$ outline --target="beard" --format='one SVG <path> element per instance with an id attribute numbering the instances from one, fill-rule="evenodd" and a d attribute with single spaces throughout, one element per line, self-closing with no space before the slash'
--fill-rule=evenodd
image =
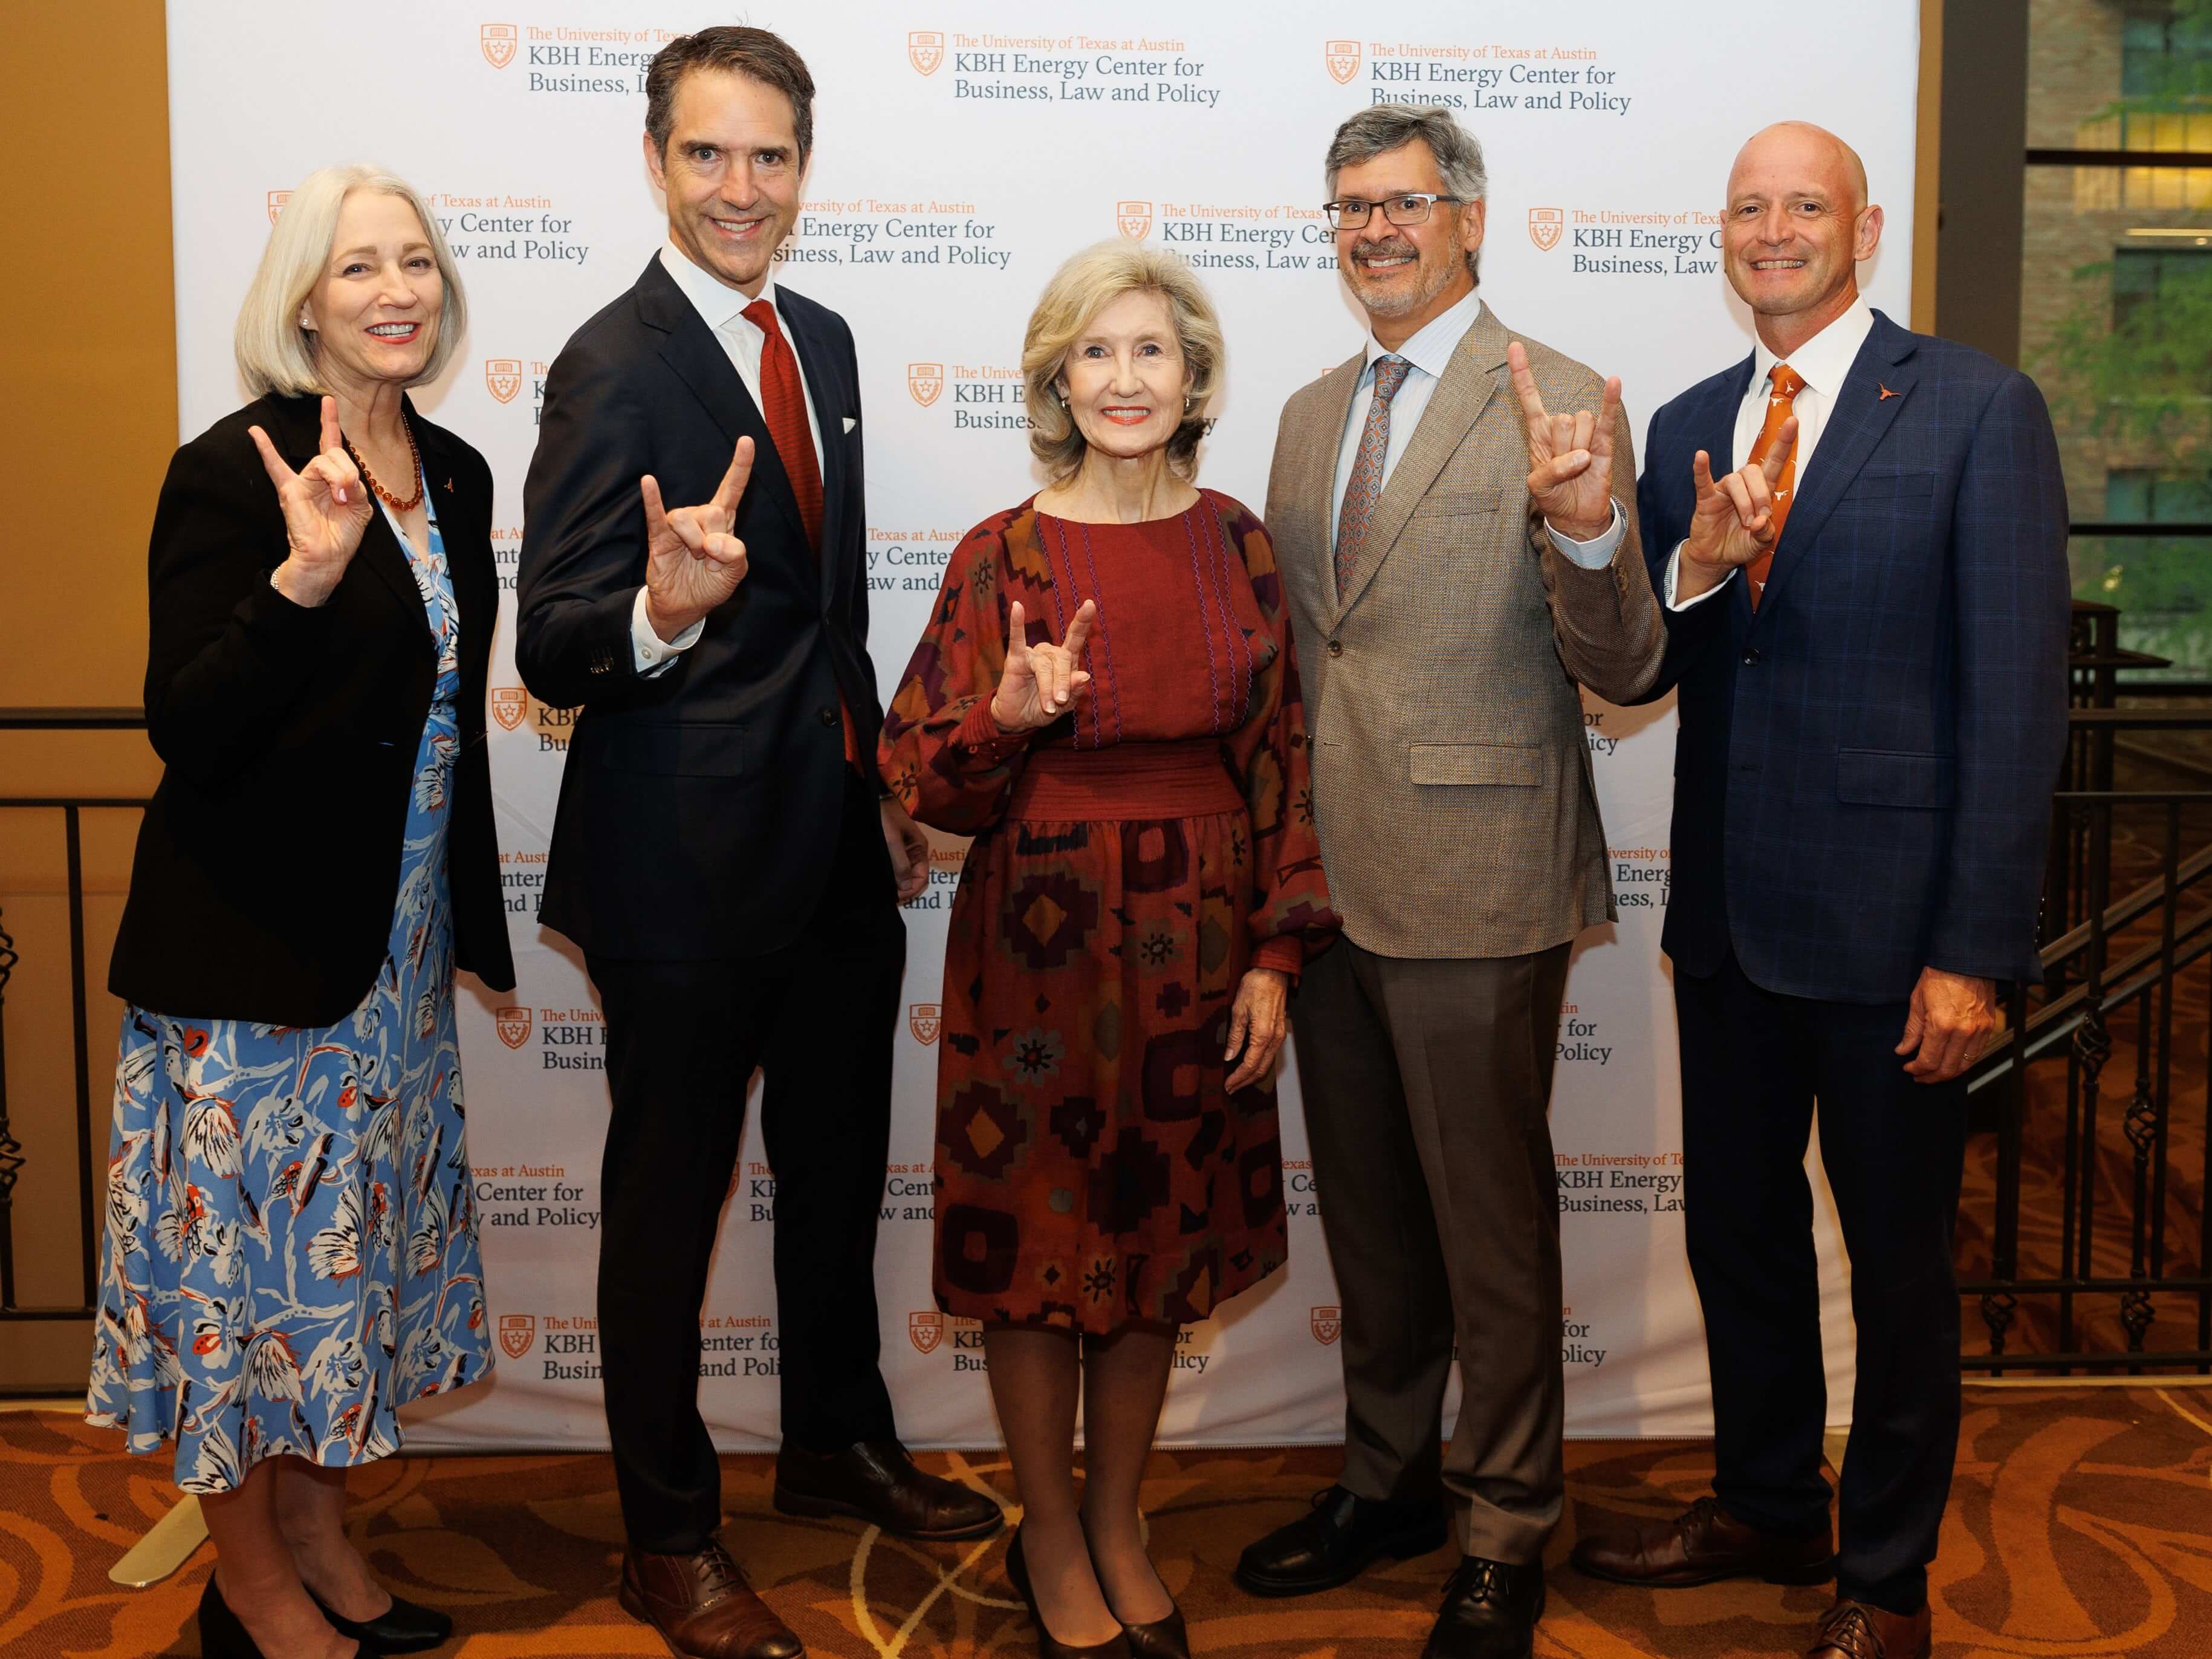
<path id="1" fill-rule="evenodd" d="M 1418 262 L 1413 270 L 1418 281 L 1405 290 L 1379 290 L 1366 272 L 1364 260 L 1375 258 L 1391 258 L 1410 254 L 1419 262 L 1419 250 L 1401 238 L 1364 246 L 1344 264 L 1347 282 L 1364 307 L 1375 315 L 1396 316 L 1416 311 L 1430 303 L 1452 279 L 1453 266 L 1449 260 L 1443 261 L 1431 271 L 1422 272 Z"/>

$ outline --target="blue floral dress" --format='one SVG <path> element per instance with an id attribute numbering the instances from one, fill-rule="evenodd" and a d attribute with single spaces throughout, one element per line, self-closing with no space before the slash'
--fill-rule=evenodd
<path id="1" fill-rule="evenodd" d="M 134 1453 L 174 1437 L 177 1483 L 192 1492 L 228 1492 L 264 1457 L 291 1453 L 329 1467 L 367 1462 L 398 1449 L 399 1406 L 481 1379 L 491 1367 L 455 1026 L 447 843 L 449 793 L 458 742 L 458 615 L 441 534 L 434 517 L 423 555 L 393 526 L 424 601 L 439 651 L 434 696 L 420 742 L 386 960 L 366 1000 L 337 1026 L 307 1029 L 165 1014 L 129 1005 L 123 1021 L 115 1093 L 103 1268 L 87 1413 L 93 1424 L 125 1428 Z"/>

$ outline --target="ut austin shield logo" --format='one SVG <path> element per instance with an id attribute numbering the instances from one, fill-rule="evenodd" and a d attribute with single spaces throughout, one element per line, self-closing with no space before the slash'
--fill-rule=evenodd
<path id="1" fill-rule="evenodd" d="M 909 1006 L 909 1030 L 918 1042 L 925 1045 L 935 1043 L 941 1029 L 941 1005 L 917 1003 Z"/>
<path id="2" fill-rule="evenodd" d="M 1358 75 L 1361 60 L 1361 44 L 1356 40 L 1329 40 L 1325 46 L 1325 64 L 1331 76 L 1338 84 L 1348 84 Z"/>
<path id="3" fill-rule="evenodd" d="M 527 1006 L 507 1006 L 495 1009 L 495 1031 L 501 1041 L 511 1049 L 520 1049 L 528 1040 L 532 1026 L 532 1011 Z"/>
<path id="4" fill-rule="evenodd" d="M 936 1310 L 909 1312 L 908 1338 L 917 1352 L 926 1355 L 933 1352 L 940 1344 L 944 1333 L 944 1316 Z"/>
<path id="5" fill-rule="evenodd" d="M 266 192 L 266 201 L 268 217 L 272 226 L 276 223 L 283 208 L 288 202 L 292 192 L 289 190 L 271 190 Z"/>
<path id="6" fill-rule="evenodd" d="M 501 1316 L 498 1323 L 498 1338 L 501 1350 L 512 1359 L 520 1359 L 526 1353 L 534 1340 L 537 1322 L 534 1314 L 508 1314 Z"/>
<path id="7" fill-rule="evenodd" d="M 1341 1330 L 1340 1306 L 1316 1306 L 1310 1309 L 1310 1328 L 1316 1340 L 1324 1346 L 1334 1345 L 1339 1339 Z"/>
<path id="8" fill-rule="evenodd" d="M 517 729 L 527 711 L 527 693 L 522 687 L 494 688 L 490 696 L 490 713 L 503 730 L 511 732 Z"/>
<path id="9" fill-rule="evenodd" d="M 1528 234 L 1539 251 L 1548 252 L 1559 245 L 1564 234 L 1564 213 L 1559 208 L 1534 207 L 1528 210 Z"/>
<path id="10" fill-rule="evenodd" d="M 931 76 L 942 65 L 945 55 L 943 33 L 936 31 L 917 30 L 909 32 L 908 38 L 908 55 L 913 69 L 924 76 Z"/>
<path id="11" fill-rule="evenodd" d="M 1124 200 L 1116 203 L 1116 222 L 1121 234 L 1128 240 L 1141 240 L 1148 234 L 1152 221 L 1153 204 L 1147 200 Z"/>
<path id="12" fill-rule="evenodd" d="M 484 368 L 486 386 L 491 395 L 501 404 L 510 403 L 519 392 L 522 380 L 522 365 L 520 360 L 495 359 L 485 361 Z"/>
<path id="13" fill-rule="evenodd" d="M 943 363 L 923 362 L 908 364 L 908 383 L 910 394 L 917 404 L 923 407 L 931 406 L 937 401 L 943 389 L 945 378 Z"/>
<path id="14" fill-rule="evenodd" d="M 503 23 L 487 23 L 480 26 L 480 50 L 486 61 L 495 69 L 504 69 L 514 59 L 518 50 L 518 31 L 515 25 Z"/>

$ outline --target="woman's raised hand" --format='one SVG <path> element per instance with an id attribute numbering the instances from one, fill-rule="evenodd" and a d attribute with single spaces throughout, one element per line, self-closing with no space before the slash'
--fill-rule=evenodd
<path id="1" fill-rule="evenodd" d="M 261 427 L 248 428 L 267 474 L 276 489 L 286 526 L 289 555 L 275 576 L 281 592 L 298 604 L 319 607 L 334 590 L 362 541 L 373 510 L 368 489 L 344 447 L 333 398 L 321 398 L 319 453 L 296 473 L 284 462 Z"/>
<path id="2" fill-rule="evenodd" d="M 1074 615 L 1063 643 L 1031 646 L 1027 642 L 1024 608 L 1018 601 L 1011 605 L 1008 621 L 1008 647 L 1001 680 L 991 704 L 991 714 L 1002 730 L 1030 731 L 1050 724 L 1071 706 L 1075 691 L 1091 678 L 1087 672 L 1077 666 L 1097 617 L 1095 604 L 1087 599 Z"/>

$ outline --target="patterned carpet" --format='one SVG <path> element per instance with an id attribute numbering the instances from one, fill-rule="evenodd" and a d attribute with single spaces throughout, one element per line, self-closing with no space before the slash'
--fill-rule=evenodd
<path id="1" fill-rule="evenodd" d="M 1958 1480 L 1934 1586 L 1941 1659 L 2199 1659 L 2212 1649 L 2212 1390 L 2074 1387 L 1969 1390 Z M 381 1572 L 410 1595 L 452 1612 L 460 1633 L 445 1652 L 471 1658 L 661 1653 L 658 1641 L 616 1608 L 611 1594 L 620 1536 L 608 1465 L 598 1455 L 389 1460 L 355 1479 L 356 1532 Z M 210 1567 L 205 1550 L 173 1578 L 142 1593 L 118 1589 L 106 1571 L 174 1498 L 158 1460 L 137 1460 L 64 1413 L 0 1414 L 0 1652 L 13 1659 L 197 1654 L 191 1613 Z M 1344 1590 L 1297 1602 L 1259 1602 L 1241 1595 L 1227 1576 L 1243 1542 L 1297 1513 L 1338 1463 L 1334 1449 L 1158 1453 L 1146 1491 L 1156 1559 L 1189 1618 L 1195 1651 L 1227 1659 L 1394 1659 L 1417 1652 L 1449 1559 L 1443 1554 L 1376 1572 Z M 983 1544 L 919 1549 L 846 1525 L 786 1521 L 769 1508 L 769 1460 L 726 1459 L 727 1540 L 815 1656 L 972 1659 L 1033 1653 L 1026 1624 L 1003 1578 L 1004 1536 Z M 1559 1566 L 1536 1651 L 1548 1659 L 1728 1659 L 1797 1653 L 1825 1593 L 1741 1583 L 1659 1595 L 1584 1581 Z M 1673 1512 L 1710 1480 L 1709 1450 L 1695 1443 L 1599 1442 L 1569 1445 L 1572 1520 Z M 1008 1495 L 1006 1472 L 995 1459 L 941 1453 L 930 1464 Z"/>

